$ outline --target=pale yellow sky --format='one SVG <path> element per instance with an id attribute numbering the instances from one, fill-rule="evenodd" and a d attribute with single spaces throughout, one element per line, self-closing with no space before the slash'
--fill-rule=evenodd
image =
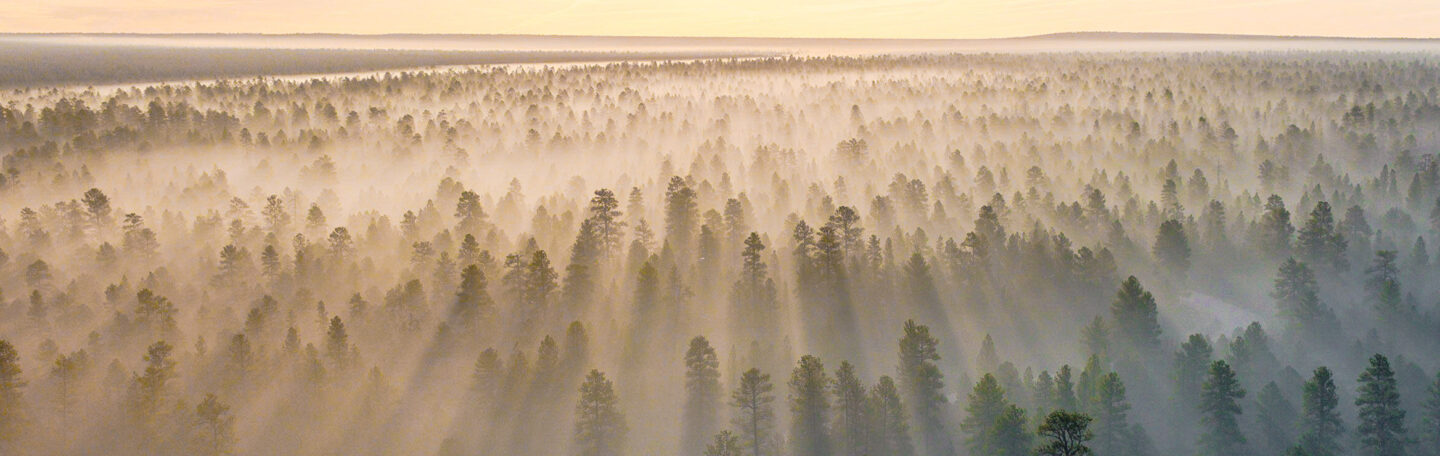
<path id="1" fill-rule="evenodd" d="M 1073 31 L 1172 32 L 1375 37 L 1440 37 L 1440 0 L 797 0 L 133 0 L 0 0 L 0 32 L 120 32 L 143 33 L 179 32 L 268 33 L 322 32 L 331 33 L 425 33 L 808 37 L 911 38 L 973 38 L 1006 37 Z"/>

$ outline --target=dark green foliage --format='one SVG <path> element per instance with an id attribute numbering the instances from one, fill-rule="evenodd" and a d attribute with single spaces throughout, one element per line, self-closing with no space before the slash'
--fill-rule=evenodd
<path id="1" fill-rule="evenodd" d="M 752 456 L 773 455 L 774 435 L 773 386 L 770 381 L 770 376 L 752 368 L 742 374 L 739 384 L 731 396 L 731 404 L 734 409 L 732 425 L 739 432 L 739 439 L 746 455 Z"/>
<path id="2" fill-rule="evenodd" d="M 943 393 L 944 388 L 943 377 L 936 362 L 940 360 L 936 339 L 931 337 L 927 326 L 917 324 L 913 321 L 907 321 L 904 326 L 904 335 L 900 340 L 898 375 L 905 403 L 910 404 L 911 412 L 922 446 L 922 455 L 931 456 L 948 455 L 953 453 L 953 446 L 944 428 L 943 416 L 948 405 Z"/>
<path id="3" fill-rule="evenodd" d="M 853 365 L 844 361 L 835 372 L 831 388 L 835 400 L 833 421 L 830 428 L 835 440 L 834 454 L 846 456 L 859 456 L 865 454 L 870 423 L 872 419 L 870 416 L 865 387 L 857 376 Z"/>
<path id="4" fill-rule="evenodd" d="M 4 448 L 3 444 L 10 442 L 18 437 L 23 417 L 21 408 L 22 390 L 26 383 L 21 377 L 22 373 L 19 354 L 8 340 L 0 339 L 0 448 Z"/>
<path id="5" fill-rule="evenodd" d="M 1359 376 L 1359 386 L 1355 403 L 1359 410 L 1359 419 L 1357 429 L 1364 454 L 1374 456 L 1405 456 L 1408 442 L 1405 424 L 1406 411 L 1401 408 L 1399 391 L 1394 374 L 1387 357 L 1377 354 L 1370 359 L 1370 366 Z"/>
<path id="6" fill-rule="evenodd" d="M 1210 364 L 1209 372 L 1202 388 L 1201 407 L 1203 431 L 1200 438 L 1199 445 L 1201 455 L 1222 456 L 1239 454 L 1244 451 L 1245 438 L 1240 429 L 1238 418 L 1242 411 L 1239 401 L 1246 393 L 1237 379 L 1235 373 L 1225 361 L 1217 360 Z"/>
<path id="7" fill-rule="evenodd" d="M 910 456 L 915 453 L 908 425 L 908 417 L 893 379 L 888 376 L 882 376 L 876 385 L 872 387 L 867 398 L 867 413 L 868 417 L 865 453 L 872 455 Z"/>
<path id="8" fill-rule="evenodd" d="M 1276 382 L 1269 382 L 1256 396 L 1256 424 L 1254 433 L 1257 450 L 1263 454 L 1282 454 L 1296 443 L 1296 426 L 1299 421 L 1299 415 L 1292 404 L 1285 398 Z"/>
<path id="9" fill-rule="evenodd" d="M 1088 429 L 1092 419 L 1084 414 L 1059 410 L 1048 414 L 1038 428 L 1039 437 L 1044 440 L 1036 450 L 1036 454 L 1040 456 L 1082 456 L 1092 454 L 1091 449 L 1084 444 L 1093 438 L 1093 433 Z"/>
<path id="10" fill-rule="evenodd" d="M 1171 220 L 1164 221 L 1160 226 L 1153 249 L 1153 253 L 1161 265 L 1174 276 L 1183 278 L 1190 268 L 1190 262 L 1191 248 L 1182 224 L 1179 220 Z"/>
<path id="11" fill-rule="evenodd" d="M 997 451 L 995 428 L 998 419 L 1010 404 L 1006 401 L 1005 393 L 994 375 L 986 373 L 980 380 L 969 395 L 966 408 L 966 416 L 961 424 L 961 428 L 966 434 L 966 445 L 972 453 L 981 454 Z"/>
<path id="12" fill-rule="evenodd" d="M 789 383 L 791 416 L 790 439 L 792 454 L 799 456 L 824 456 L 830 454 L 828 429 L 830 406 L 828 391 L 830 381 L 820 360 L 813 356 L 802 356 L 792 373 Z"/>
<path id="13" fill-rule="evenodd" d="M 685 356 L 685 378 L 686 400 L 684 406 L 682 421 L 682 448 L 686 454 L 693 454 L 702 451 L 706 443 L 706 437 L 712 435 L 718 427 L 722 392 L 720 382 L 719 362 L 715 350 L 704 337 L 698 336 L 691 340 Z"/>
<path id="14" fill-rule="evenodd" d="M 1158 312 L 1156 302 L 1152 294 L 1144 289 L 1134 276 L 1130 276 L 1121 285 L 1111 306 L 1112 317 L 1116 325 L 1116 333 L 1128 349 L 1146 352 L 1159 348 L 1159 338 L 1161 331 L 1158 320 Z"/>

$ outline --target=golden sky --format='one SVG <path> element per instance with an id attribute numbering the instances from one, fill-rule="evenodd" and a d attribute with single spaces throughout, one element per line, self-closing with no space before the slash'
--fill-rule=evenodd
<path id="1" fill-rule="evenodd" d="M 1376 37 L 1440 37 L 1440 0 L 786 0 L 0 0 L 0 32 L 165 32 L 284 33 L 307 32 L 348 33 L 430 33 L 796 37 L 923 38 L 989 38 L 1077 31 L 1171 32 Z"/>

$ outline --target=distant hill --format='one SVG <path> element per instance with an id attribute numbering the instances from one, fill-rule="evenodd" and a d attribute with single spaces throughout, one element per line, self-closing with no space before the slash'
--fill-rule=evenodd
<path id="1" fill-rule="evenodd" d="M 1440 39 L 1360 38 L 1164 33 L 1072 32 L 1008 38 L 974 39 L 765 38 L 761 37 L 641 37 L 619 36 L 399 34 L 370 35 L 315 34 L 0 34 L 0 87 L 18 87 L 127 83 L 281 75 L 344 73 L 456 65 L 628 61 L 781 55 L 839 55 L 976 52 L 1042 52 L 1335 51 L 1440 52 Z"/>

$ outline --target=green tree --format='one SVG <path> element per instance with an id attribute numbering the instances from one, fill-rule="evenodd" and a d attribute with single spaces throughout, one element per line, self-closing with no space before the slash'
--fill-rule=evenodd
<path id="1" fill-rule="evenodd" d="M 1287 323 L 1287 332 L 1306 341 L 1317 341 L 1324 340 L 1338 329 L 1338 323 L 1335 318 L 1319 299 L 1319 288 L 1314 274 L 1307 265 L 1290 258 L 1281 265 L 1271 295 L 1275 300 L 1281 316 Z"/>
<path id="2" fill-rule="evenodd" d="M 1046 441 L 1035 451 L 1039 456 L 1083 456 L 1092 454 L 1091 449 L 1084 444 L 1093 438 L 1093 434 L 1088 428 L 1092 420 L 1089 416 L 1083 414 L 1061 410 L 1057 410 L 1048 414 L 1039 427 L 1038 432 L 1039 436 Z"/>
<path id="3" fill-rule="evenodd" d="M 1271 195 L 1267 200 L 1257 228 L 1258 230 L 1253 241 L 1254 245 L 1274 259 L 1289 257 L 1292 239 L 1295 229 L 1291 222 L 1291 213 L 1286 209 L 1283 199 L 1277 195 Z"/>
<path id="4" fill-rule="evenodd" d="M 484 273 L 478 265 L 472 264 L 463 269 L 461 273 L 461 282 L 457 290 L 455 304 L 450 314 L 462 324 L 472 324 L 492 307 L 493 302 L 487 290 L 487 281 Z"/>
<path id="5" fill-rule="evenodd" d="M 753 368 L 743 373 L 737 389 L 732 393 L 731 404 L 736 410 L 732 423 L 739 432 L 740 441 L 750 456 L 759 456 L 771 454 L 774 412 L 772 404 L 774 400 L 773 387 L 768 374 L 763 374 L 757 369 Z"/>
<path id="6" fill-rule="evenodd" d="M 1300 417 L 1294 407 L 1284 396 L 1278 385 L 1272 381 L 1260 390 L 1256 397 L 1256 427 L 1260 446 L 1264 449 L 1263 454 L 1282 454 L 1296 443 L 1296 425 Z"/>
<path id="7" fill-rule="evenodd" d="M 196 408 L 196 415 L 201 446 L 204 450 L 204 454 L 215 456 L 230 454 L 235 441 L 234 434 L 234 416 L 230 412 L 230 407 L 219 400 L 214 393 L 207 395 Z"/>
<path id="8" fill-rule="evenodd" d="M 767 266 L 762 257 L 766 247 L 757 233 L 752 232 L 744 241 L 744 248 L 741 255 L 743 261 L 739 277 L 732 288 L 731 299 L 737 328 L 745 328 L 752 332 L 749 336 L 758 338 L 768 336 L 768 331 L 760 331 L 753 328 L 763 328 L 772 323 L 776 310 L 777 289 L 767 272 Z"/>
<path id="9" fill-rule="evenodd" d="M 857 456 L 864 455 L 866 450 L 867 428 L 869 421 L 866 389 L 857 376 L 853 365 L 844 361 L 835 372 L 831 388 L 835 398 L 835 412 L 831 430 L 835 437 L 835 454 L 846 456 Z"/>
<path id="10" fill-rule="evenodd" d="M 1111 308 L 1112 315 L 1117 327 L 1117 333 L 1129 349 L 1146 352 L 1159 348 L 1159 337 L 1161 333 L 1156 302 L 1152 294 L 1143 288 L 1137 278 L 1130 276 L 1121 284 Z"/>
<path id="11" fill-rule="evenodd" d="M 828 392 L 830 381 L 820 360 L 816 356 L 806 355 L 801 357 L 789 380 L 791 413 L 792 418 L 790 442 L 792 447 L 792 454 L 799 456 L 824 456 L 830 454 L 827 426 L 830 406 Z"/>
<path id="12" fill-rule="evenodd" d="M 582 456 L 609 456 L 625 454 L 623 448 L 627 431 L 625 419 L 618 406 L 618 398 L 614 391 L 613 384 L 599 370 L 590 370 L 580 388 L 580 397 L 575 410 L 574 439 L 578 454 Z"/>
<path id="13" fill-rule="evenodd" d="M 175 376 L 175 362 L 171 358 L 173 347 L 164 341 L 158 341 L 147 348 L 147 352 L 143 359 L 146 365 L 142 375 L 135 376 L 130 400 L 131 410 L 136 421 L 140 426 L 147 442 L 152 442 L 156 431 L 156 420 L 162 411 L 161 406 L 169 393 L 168 384 Z"/>
<path id="14" fill-rule="evenodd" d="M 669 181 L 665 195 L 665 202 L 666 242 L 675 247 L 683 258 L 688 258 L 688 253 L 693 247 L 699 217 L 697 195 L 684 178 L 675 175 Z"/>
<path id="15" fill-rule="evenodd" d="M 625 222 L 620 219 L 623 214 L 619 209 L 619 203 L 614 193 L 608 189 L 598 189 L 590 201 L 589 212 L 589 219 L 593 221 L 595 230 L 600 240 L 602 258 L 608 258 L 620 249 Z"/>
<path id="16" fill-rule="evenodd" d="M 1202 389 L 1201 409 L 1203 430 L 1199 443 L 1201 455 L 1222 456 L 1241 454 L 1245 439 L 1239 428 L 1238 417 L 1242 412 L 1239 402 L 1246 394 L 1236 377 L 1235 373 L 1225 361 L 1218 360 L 1211 363 L 1208 375 Z"/>
<path id="17" fill-rule="evenodd" d="M 1183 278 L 1189 269 L 1191 249 L 1182 223 L 1178 220 L 1171 219 L 1164 222 L 1160 225 L 1152 252 L 1163 267 L 1175 277 Z"/>
<path id="18" fill-rule="evenodd" d="M 1359 410 L 1359 423 L 1357 427 L 1364 454 L 1375 456 L 1402 456 L 1406 454 L 1407 439 L 1405 425 L 1405 412 L 1401 407 L 1399 390 L 1388 359 L 1382 355 L 1376 354 L 1370 359 L 1370 366 L 1359 376 L 1358 396 L 1355 403 Z"/>
<path id="19" fill-rule="evenodd" d="M 705 445 L 703 456 L 742 456 L 744 453 L 744 449 L 741 445 L 739 439 L 728 430 L 723 430 L 716 434 L 713 439 L 712 443 Z"/>
<path id="20" fill-rule="evenodd" d="M 1330 204 L 1325 201 L 1320 201 L 1316 205 L 1306 222 L 1299 232 L 1296 242 L 1296 252 L 1306 263 L 1320 265 L 1334 271 L 1343 271 L 1349 268 L 1345 254 L 1348 248 L 1348 244 L 1342 233 L 1336 229 L 1334 217 Z"/>
<path id="21" fill-rule="evenodd" d="M 1430 455 L 1440 455 L 1440 372 L 1437 372 L 1435 381 L 1427 386 L 1425 399 L 1422 404 L 1423 412 L 1421 423 L 1423 427 L 1420 443 L 1423 450 Z"/>
<path id="22" fill-rule="evenodd" d="M 1365 287 L 1367 299 L 1376 310 L 1382 322 L 1393 327 L 1403 322 L 1407 313 L 1402 302 L 1402 294 L 1398 268 L 1396 264 L 1397 252 L 1390 250 L 1377 251 L 1376 256 L 1371 267 L 1366 270 L 1367 276 Z"/>
<path id="23" fill-rule="evenodd" d="M 950 455 L 954 453 L 953 446 L 945 429 L 944 418 L 947 402 L 943 393 L 944 389 L 943 376 L 936 362 L 940 360 L 937 348 L 938 342 L 930 335 L 928 327 L 909 320 L 904 325 L 904 335 L 900 340 L 898 375 L 906 403 L 911 404 L 913 420 L 916 424 L 923 450 L 922 455 L 931 456 Z"/>
<path id="24" fill-rule="evenodd" d="M 1026 428 L 1028 424 L 1025 410 L 1015 405 L 1011 404 L 1005 407 L 992 425 L 990 431 L 991 450 L 988 454 L 999 456 L 1029 456 L 1033 451 L 1032 447 L 1033 435 Z"/>
<path id="25" fill-rule="evenodd" d="M 909 432 L 908 421 L 899 392 L 892 378 L 883 375 L 875 386 L 871 388 L 867 401 L 867 405 L 869 420 L 866 441 L 865 454 L 874 455 L 909 456 L 914 454 L 913 444 Z"/>
<path id="26" fill-rule="evenodd" d="M 1130 439 L 1130 427 L 1127 416 L 1130 406 L 1126 398 L 1126 389 L 1118 374 L 1111 372 L 1099 377 L 1095 394 L 1092 400 L 1092 406 L 1096 419 L 1096 450 L 1101 454 L 1116 454 L 1123 451 Z"/>
<path id="27" fill-rule="evenodd" d="M 1339 414 L 1336 410 L 1338 403 L 1338 395 L 1331 371 L 1325 367 L 1318 367 L 1303 387 L 1301 414 L 1301 434 L 1298 446 L 1306 456 L 1328 456 L 1343 453 L 1337 438 L 1344 433 L 1344 427 Z"/>
<path id="28" fill-rule="evenodd" d="M 969 394 L 966 409 L 966 416 L 961 424 L 961 429 L 967 434 L 966 441 L 967 446 L 973 454 L 988 454 L 997 450 L 996 446 L 994 428 L 1001 415 L 1009 404 L 1005 398 L 1005 392 L 994 375 L 986 373 L 974 387 L 973 391 Z"/>
<path id="29" fill-rule="evenodd" d="M 0 339 L 0 444 L 12 442 L 19 436 L 23 419 L 22 408 L 22 389 L 27 383 L 21 379 L 22 373 L 19 354 L 8 340 Z"/>
<path id="30" fill-rule="evenodd" d="M 686 368 L 685 377 L 686 398 L 682 420 L 682 449 L 685 454 L 694 454 L 703 450 L 706 444 L 706 437 L 712 435 L 718 425 L 719 411 L 722 392 L 719 380 L 720 376 L 718 358 L 715 350 L 704 336 L 697 336 L 691 340 L 684 359 Z"/>

